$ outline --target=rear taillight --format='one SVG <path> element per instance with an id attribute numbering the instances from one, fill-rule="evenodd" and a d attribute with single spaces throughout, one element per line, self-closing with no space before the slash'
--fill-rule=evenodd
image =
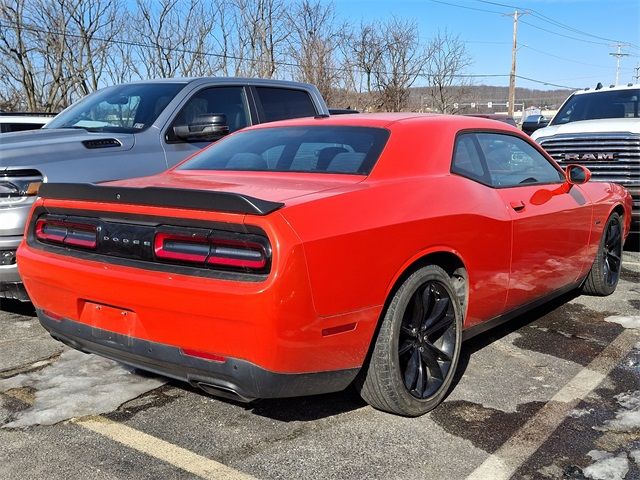
<path id="1" fill-rule="evenodd" d="M 187 234 L 161 231 L 155 234 L 154 243 L 154 252 L 157 259 L 177 263 L 189 264 L 195 266 L 199 265 L 219 268 L 258 272 L 263 272 L 267 269 L 269 260 L 269 248 L 266 240 L 257 239 L 255 235 L 236 234 L 231 239 L 217 232 L 207 234 L 199 233 Z"/>
<path id="2" fill-rule="evenodd" d="M 45 218 L 37 219 L 35 227 L 35 237 L 40 241 L 47 243 L 77 247 L 88 249 L 95 249 L 97 245 L 97 229 L 96 225 L 88 223 L 83 223 L 72 220 Z"/>

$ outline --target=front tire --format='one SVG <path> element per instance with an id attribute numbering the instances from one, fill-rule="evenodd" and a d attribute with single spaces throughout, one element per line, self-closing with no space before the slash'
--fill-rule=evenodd
<path id="1" fill-rule="evenodd" d="M 608 219 L 603 231 L 595 261 L 594 262 L 582 288 L 584 293 L 600 296 L 606 296 L 611 294 L 615 291 L 620 276 L 622 261 L 622 223 L 619 214 L 614 212 Z"/>
<path id="2" fill-rule="evenodd" d="M 370 360 L 358 383 L 361 396 L 368 403 L 377 409 L 405 416 L 419 416 L 433 409 L 444 399 L 451 385 L 459 359 L 462 339 L 462 320 L 461 307 L 458 301 L 450 278 L 442 268 L 432 265 L 421 268 L 407 278 L 394 295 L 387 309 L 378 333 Z"/>

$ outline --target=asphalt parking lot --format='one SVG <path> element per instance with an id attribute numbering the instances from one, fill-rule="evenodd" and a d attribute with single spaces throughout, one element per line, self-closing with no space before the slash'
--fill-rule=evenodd
<path id="1" fill-rule="evenodd" d="M 406 419 L 379 412 L 364 404 L 353 391 L 313 397 L 265 401 L 247 405 L 216 399 L 181 383 L 134 373 L 112 362 L 75 352 L 50 339 L 38 323 L 29 306 L 8 302 L 0 303 L 0 478 L 99 479 L 215 478 L 304 479 L 436 479 L 565 478 L 640 479 L 640 254 L 626 251 L 619 289 L 611 297 L 599 298 L 571 294 L 467 342 L 455 388 L 442 405 L 422 418 Z"/>

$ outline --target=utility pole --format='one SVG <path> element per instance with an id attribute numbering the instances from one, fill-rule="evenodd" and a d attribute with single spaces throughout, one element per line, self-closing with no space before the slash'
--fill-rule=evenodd
<path id="1" fill-rule="evenodd" d="M 512 56 L 512 60 L 509 84 L 508 114 L 508 115 L 513 116 L 514 111 L 515 99 L 515 91 L 516 69 L 517 36 L 517 28 L 518 24 L 519 12 L 516 10 L 513 15 L 514 22 L 513 23 L 513 37 Z"/>
<path id="2" fill-rule="evenodd" d="M 635 83 L 640 83 L 640 64 L 637 64 L 636 68 L 635 66 L 635 73 L 634 80 L 635 78 Z"/>
<path id="3" fill-rule="evenodd" d="M 613 53 L 608 53 L 612 56 L 616 57 L 616 70 L 615 85 L 618 85 L 619 81 L 620 62 L 620 58 L 625 56 L 629 56 L 631 54 L 626 53 L 622 53 L 621 49 L 624 45 L 619 43 L 615 46 L 617 46 L 617 52 Z"/>

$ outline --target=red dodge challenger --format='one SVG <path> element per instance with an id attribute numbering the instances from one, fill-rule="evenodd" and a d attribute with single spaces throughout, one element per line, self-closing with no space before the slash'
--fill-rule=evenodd
<path id="1" fill-rule="evenodd" d="M 161 175 L 100 185 L 43 184 L 18 256 L 18 267 L 43 326 L 57 339 L 73 347 L 191 383 L 208 392 L 245 401 L 338 391 L 353 383 L 372 407 L 413 417 L 431 410 L 447 395 L 459 358 L 463 340 L 575 288 L 589 294 L 608 295 L 615 290 L 620 274 L 622 246 L 630 225 L 631 196 L 617 184 L 589 182 L 590 172 L 582 166 L 568 166 L 565 172 L 524 134 L 506 124 L 480 118 L 399 114 L 377 114 L 310 118 L 255 126 L 227 137 Z"/>

